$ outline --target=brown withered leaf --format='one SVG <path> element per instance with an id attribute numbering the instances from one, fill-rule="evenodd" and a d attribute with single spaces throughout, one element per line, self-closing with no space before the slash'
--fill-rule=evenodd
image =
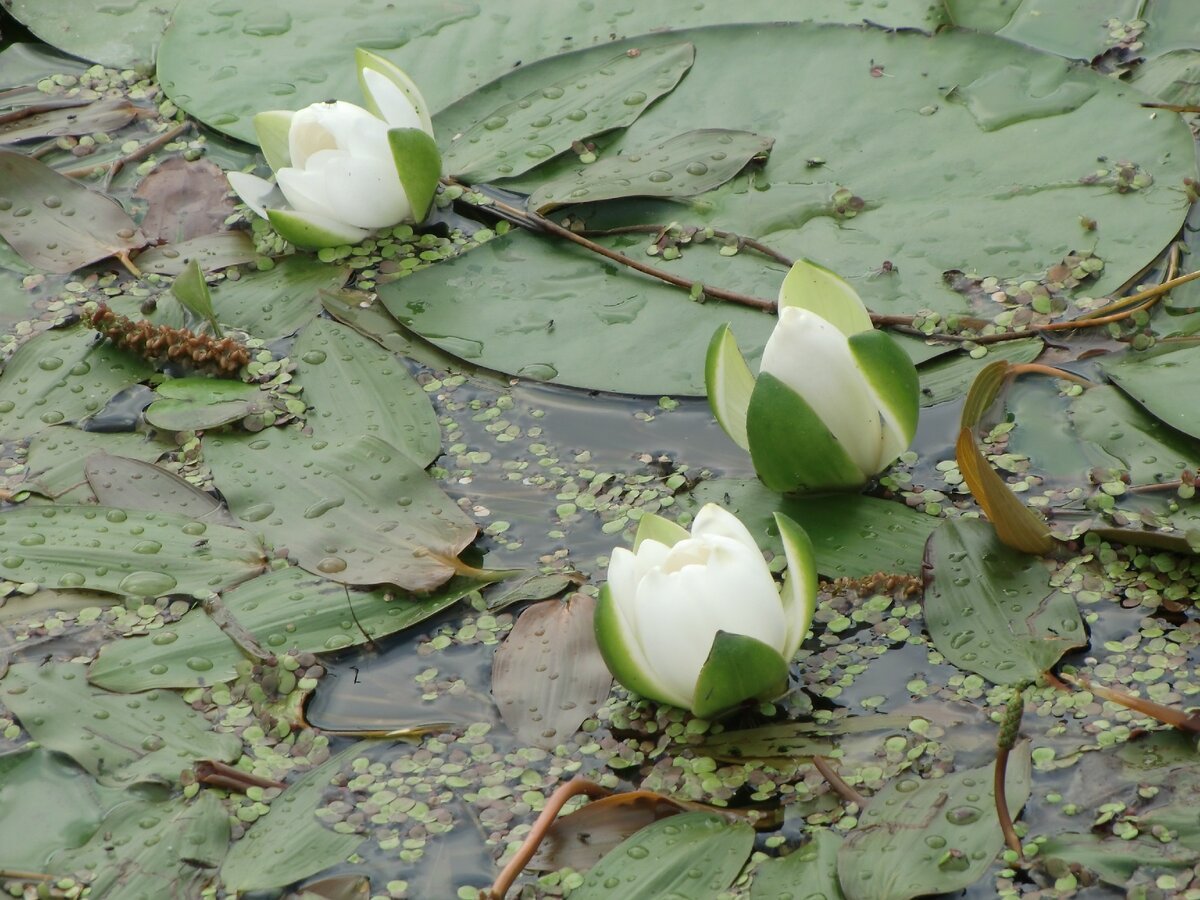
<path id="1" fill-rule="evenodd" d="M 234 210 L 233 200 L 229 197 L 229 185 L 221 168 L 209 160 L 188 161 L 178 156 L 161 163 L 143 178 L 134 194 L 136 198 L 147 201 L 148 208 L 141 224 L 142 229 L 152 241 L 176 243 L 222 230 L 224 221 Z"/>
<path id="2" fill-rule="evenodd" d="M 584 720 L 605 700 L 613 681 L 596 645 L 593 627 L 595 599 L 575 592 L 564 602 L 551 600 L 531 605 L 520 615 L 508 637 L 496 651 L 493 664 L 492 692 L 502 717 L 511 730 L 523 740 L 535 746 L 550 749 L 569 738 Z"/>
<path id="3" fill-rule="evenodd" d="M 47 103 L 4 116 L 5 121 L 0 126 L 0 144 L 14 144 L 26 141 L 59 137 L 113 132 L 128 124 L 137 114 L 137 107 L 124 98 L 104 98 L 84 106 Z"/>

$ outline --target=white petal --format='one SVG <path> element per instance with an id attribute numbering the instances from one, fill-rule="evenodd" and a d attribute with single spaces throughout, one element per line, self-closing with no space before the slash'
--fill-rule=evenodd
<path id="1" fill-rule="evenodd" d="M 634 575 L 636 581 L 640 581 L 650 571 L 664 565 L 670 553 L 671 548 L 661 542 L 651 539 L 647 539 L 640 544 L 635 555 Z"/>
<path id="2" fill-rule="evenodd" d="M 267 218 L 266 208 L 268 199 L 277 189 L 275 185 L 268 181 L 257 176 L 246 173 L 236 172 L 227 172 L 227 178 L 231 187 L 243 202 L 262 218 Z"/>
<path id="3" fill-rule="evenodd" d="M 692 526 L 691 532 L 693 536 L 699 537 L 713 535 L 723 536 L 734 540 L 757 552 L 759 548 L 749 531 L 738 517 L 714 503 L 708 503 L 697 514 Z"/>
<path id="4" fill-rule="evenodd" d="M 289 152 L 292 167 L 306 168 L 311 156 L 322 150 L 340 149 L 358 153 L 363 152 L 359 143 L 365 135 L 377 135 L 376 148 L 370 155 L 390 154 L 386 138 L 387 124 L 362 108 L 344 101 L 335 101 L 312 104 L 294 114 L 289 132 Z"/>
<path id="5" fill-rule="evenodd" d="M 855 363 L 845 336 L 841 331 L 814 313 L 794 307 L 780 309 L 779 319 L 763 351 L 760 371 L 776 376 L 805 400 L 843 446 L 852 461 L 868 476 L 876 472 L 882 444 L 882 428 L 875 396 Z"/>
<path id="6" fill-rule="evenodd" d="M 335 136 L 323 125 L 319 109 L 333 105 L 321 103 L 308 106 L 293 115 L 288 133 L 288 154 L 292 168 L 303 169 L 311 155 L 322 150 L 336 149 L 338 145 Z"/>
<path id="7" fill-rule="evenodd" d="M 620 608 L 631 608 L 636 599 L 637 583 L 636 562 L 635 555 L 626 548 L 619 547 L 612 550 L 606 579 L 614 602 Z"/>
<path id="8" fill-rule="evenodd" d="M 340 217 L 331 209 L 327 200 L 324 180 L 317 172 L 293 167 L 284 167 L 276 173 L 277 182 L 291 206 L 297 211 L 314 214 L 336 219 Z M 321 152 L 326 154 L 340 152 L 327 150 Z"/>
<path id="9" fill-rule="evenodd" d="M 413 128 L 427 130 L 415 106 L 400 88 L 384 75 L 372 69 L 362 69 L 362 76 L 366 89 L 389 127 L 394 128 Z"/>
<path id="10" fill-rule="evenodd" d="M 394 225 L 411 216 L 412 210 L 391 157 L 385 160 L 356 157 L 344 152 L 327 153 L 311 157 L 306 173 L 318 178 L 323 186 L 324 196 L 333 217 L 357 227 L 372 229 Z"/>

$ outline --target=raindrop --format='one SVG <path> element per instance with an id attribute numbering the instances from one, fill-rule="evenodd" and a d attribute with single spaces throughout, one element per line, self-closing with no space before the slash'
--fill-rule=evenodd
<path id="1" fill-rule="evenodd" d="M 329 574 L 341 572 L 347 568 L 347 564 L 345 560 L 339 557 L 333 556 L 322 558 L 315 567 L 321 572 Z"/>
<path id="2" fill-rule="evenodd" d="M 19 544 L 23 546 L 35 546 L 45 544 L 45 538 L 43 535 L 36 533 L 32 533 L 22 537 L 19 541 Z"/>
<path id="3" fill-rule="evenodd" d="M 157 553 L 163 548 L 160 542 L 152 540 L 145 540 L 139 542 L 133 546 L 133 552 L 145 555 L 151 555 Z"/>
<path id="4" fill-rule="evenodd" d="M 904 778 L 896 783 L 896 790 L 900 792 L 907 793 L 914 791 L 919 787 L 919 782 L 917 779 L 909 778 Z"/>
<path id="5" fill-rule="evenodd" d="M 643 92 L 639 91 L 635 91 L 628 95 L 623 101 L 624 104 L 630 106 L 636 106 L 645 103 L 647 99 L 647 95 Z"/>
<path id="6" fill-rule="evenodd" d="M 570 111 L 566 114 L 566 118 L 572 121 L 578 122 L 584 120 L 587 116 L 586 110 L 578 108 Z"/>
<path id="7" fill-rule="evenodd" d="M 43 205 L 50 209 L 56 209 L 62 206 L 62 202 L 61 198 L 55 195 L 50 195 L 43 199 Z"/>
<path id="8" fill-rule="evenodd" d="M 142 597 L 156 597 L 164 595 L 177 586 L 177 580 L 166 573 L 143 571 L 135 571 L 125 576 L 117 587 L 118 591 Z"/>
<path id="9" fill-rule="evenodd" d="M 327 354 L 323 351 L 316 349 L 305 352 L 301 357 L 304 362 L 313 365 L 318 365 L 324 362 L 327 358 Z"/>
<path id="10" fill-rule="evenodd" d="M 121 523 L 126 521 L 128 517 L 124 510 L 114 509 L 106 513 L 105 519 L 111 523 Z"/>
<path id="11" fill-rule="evenodd" d="M 154 636 L 152 639 L 152 643 L 159 646 L 167 645 L 175 642 L 178 638 L 177 633 L 170 631 L 162 631 Z"/>
<path id="12" fill-rule="evenodd" d="M 198 672 L 203 672 L 211 670 L 214 664 L 212 660 L 206 657 L 195 656 L 187 659 L 186 664 L 188 668 Z"/>
<path id="13" fill-rule="evenodd" d="M 970 824 L 976 821 L 980 818 L 981 812 L 978 808 L 964 805 L 953 808 L 945 813 L 945 817 L 948 822 L 955 825 L 963 825 Z"/>
<path id="14" fill-rule="evenodd" d="M 709 166 L 699 161 L 690 163 L 686 167 L 686 172 L 691 175 L 696 176 L 701 176 L 707 174 Z"/>
<path id="15" fill-rule="evenodd" d="M 492 116 L 484 121 L 483 126 L 486 130 L 497 130 L 504 127 L 509 123 L 505 116 Z"/>
<path id="16" fill-rule="evenodd" d="M 74 572 L 65 572 L 60 577 L 58 583 L 60 587 L 69 588 L 75 588 L 83 586 L 86 581 L 86 577 L 80 573 Z"/>
<path id="17" fill-rule="evenodd" d="M 649 855 L 649 851 L 643 846 L 639 845 L 635 845 L 627 851 L 630 857 L 638 860 L 647 858 Z"/>
<path id="18" fill-rule="evenodd" d="M 664 170 L 655 170 L 648 175 L 648 180 L 654 183 L 664 183 L 672 180 L 673 175 L 669 172 Z"/>
<path id="19" fill-rule="evenodd" d="M 151 752 L 161 749 L 166 745 L 164 739 L 156 735 L 148 735 L 141 743 L 142 749 Z"/>

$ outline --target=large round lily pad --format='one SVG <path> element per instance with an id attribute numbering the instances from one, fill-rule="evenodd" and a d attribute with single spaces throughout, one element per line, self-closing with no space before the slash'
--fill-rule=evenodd
<path id="1" fill-rule="evenodd" d="M 1006 279 L 1039 278 L 1072 251 L 1092 251 L 1106 263 L 1097 280 L 1081 288 L 1095 295 L 1117 288 L 1171 241 L 1186 215 L 1187 201 L 1178 186 L 1195 168 L 1191 136 L 1177 116 L 1153 116 L 1124 85 L 1041 52 L 991 36 L 953 30 L 932 36 L 835 25 L 792 24 L 770 26 L 726 26 L 647 36 L 617 45 L 630 48 L 686 40 L 696 45 L 696 62 L 681 84 L 601 149 L 603 158 L 658 144 L 686 130 L 716 126 L 754 131 L 776 140 L 764 171 L 746 175 L 690 202 L 628 200 L 575 209 L 597 225 L 680 221 L 753 235 L 789 255 L 809 257 L 847 277 L 872 308 L 885 313 L 913 313 L 923 308 L 992 317 L 1004 308 L 988 299 L 972 300 L 948 287 L 942 273 L 955 269 Z M 479 251 L 395 283 L 383 291 L 388 307 L 422 335 L 485 366 L 574 385 L 640 393 L 701 393 L 705 344 L 717 325 L 732 320 L 740 344 L 754 357 L 773 321 L 721 303 L 691 304 L 686 295 L 575 251 L 513 244 Z M 439 113 L 434 122 L 443 141 L 485 119 L 493 109 L 614 55 L 608 45 L 526 66 Z M 706 283 L 773 298 L 783 271 L 776 264 L 719 256 L 713 244 L 686 249 L 680 261 L 657 263 Z M 580 166 L 569 154 L 504 185 L 525 191 Z M 1118 162 L 1132 164 L 1154 180 L 1145 187 L 1119 183 Z M 858 211 L 834 198 L 842 189 L 863 200 Z M 644 242 L 623 238 L 627 253 L 644 258 Z M 1094 232 L 1081 226 L 1081 216 L 1097 223 Z"/>

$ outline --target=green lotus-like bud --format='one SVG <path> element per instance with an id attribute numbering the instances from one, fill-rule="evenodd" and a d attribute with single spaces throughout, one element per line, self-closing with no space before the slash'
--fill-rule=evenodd
<path id="1" fill-rule="evenodd" d="M 359 80 L 370 109 L 342 101 L 315 103 L 297 112 L 269 111 L 255 115 L 254 124 L 264 156 L 276 175 L 276 184 L 248 173 L 228 172 L 229 184 L 248 206 L 271 223 L 284 238 L 300 247 L 318 248 L 359 242 L 373 231 L 405 221 L 421 221 L 428 213 L 440 175 L 440 157 L 426 104 L 411 79 L 387 60 L 360 49 L 357 53 Z"/>
<path id="2" fill-rule="evenodd" d="M 753 378 L 727 325 L 717 330 L 709 347 L 705 379 L 711 407 L 723 428 L 738 444 L 749 451 L 759 477 L 771 489 L 784 492 L 856 488 L 888 466 L 909 446 L 917 430 L 919 387 L 915 368 L 906 353 L 887 335 L 873 328 L 868 312 L 854 289 L 838 276 L 806 260 L 794 264 L 780 289 L 778 321 L 764 349 L 758 379 Z"/>
<path id="3" fill-rule="evenodd" d="M 618 547 L 612 553 L 608 577 L 596 609 L 595 631 L 603 657 L 618 681 L 640 695 L 687 709 L 708 719 L 749 699 L 777 697 L 786 687 L 789 662 L 806 635 L 814 613 L 817 581 L 811 543 L 803 530 L 790 519 L 776 515 L 789 569 L 782 591 L 778 589 L 759 548 L 740 519 L 714 504 L 705 505 L 697 515 L 690 532 L 654 514 L 643 515 L 633 551 Z"/>

